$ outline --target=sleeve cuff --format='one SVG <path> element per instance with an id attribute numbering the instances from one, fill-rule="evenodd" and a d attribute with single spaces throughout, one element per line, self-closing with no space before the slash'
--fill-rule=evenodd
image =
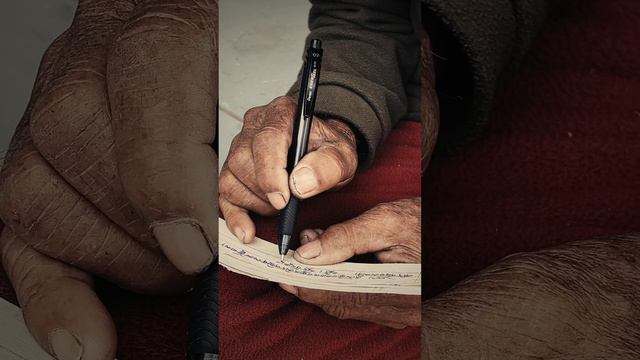
<path id="1" fill-rule="evenodd" d="M 341 120 L 350 126 L 355 133 L 358 144 L 357 148 L 359 160 L 359 168 L 365 168 L 371 165 L 375 157 L 376 148 L 383 137 L 384 130 L 378 116 L 368 102 L 357 94 L 344 87 L 337 85 L 324 84 L 319 86 L 314 112 L 316 116 Z M 297 81 L 286 95 L 293 96 L 297 100 L 299 93 L 299 84 Z"/>

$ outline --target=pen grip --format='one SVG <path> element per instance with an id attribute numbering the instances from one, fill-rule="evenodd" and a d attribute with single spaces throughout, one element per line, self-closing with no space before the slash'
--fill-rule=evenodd
<path id="1" fill-rule="evenodd" d="M 218 295 L 217 260 L 211 264 L 208 270 L 201 274 L 197 277 L 193 295 L 191 314 L 189 323 L 187 345 L 188 360 L 196 360 L 213 359 L 213 354 L 218 354 Z"/>
<path id="2" fill-rule="evenodd" d="M 281 212 L 280 214 L 278 231 L 279 235 L 293 235 L 293 233 L 296 221 L 296 217 L 298 210 L 299 203 L 299 199 L 291 195 L 289 202 Z"/>

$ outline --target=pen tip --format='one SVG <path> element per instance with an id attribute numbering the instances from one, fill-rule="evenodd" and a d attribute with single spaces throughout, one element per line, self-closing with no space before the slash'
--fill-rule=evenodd
<path id="1" fill-rule="evenodd" d="M 281 262 L 283 262 L 284 258 L 284 254 L 281 254 Z"/>

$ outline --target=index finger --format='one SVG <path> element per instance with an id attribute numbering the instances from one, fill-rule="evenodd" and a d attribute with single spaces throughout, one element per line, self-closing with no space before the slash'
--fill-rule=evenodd
<path id="1" fill-rule="evenodd" d="M 254 137 L 252 144 L 252 148 L 256 177 L 259 187 L 263 191 L 274 208 L 281 209 L 285 207 L 290 197 L 290 191 L 288 181 L 287 160 L 291 139 L 295 106 L 293 99 L 286 97 L 279 97 L 272 101 L 265 109 L 264 119 L 262 125 Z"/>
<path id="2" fill-rule="evenodd" d="M 136 16 L 129 20 L 113 48 L 108 65 L 109 98 L 114 122 L 118 168 L 126 195 L 135 209 L 151 228 L 163 251 L 176 267 L 186 273 L 194 273 L 204 270 L 213 260 L 217 252 L 217 157 L 211 145 L 215 136 L 217 92 L 217 1 L 178 0 L 168 7 L 157 1 L 142 3 L 136 11 Z"/>

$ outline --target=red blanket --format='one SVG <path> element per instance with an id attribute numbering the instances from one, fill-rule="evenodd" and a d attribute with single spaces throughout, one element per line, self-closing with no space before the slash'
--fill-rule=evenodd
<path id="1" fill-rule="evenodd" d="M 424 225 L 426 265 L 424 273 L 428 292 L 433 295 L 511 252 L 533 250 L 578 239 L 640 231 L 640 48 L 636 40 L 640 31 L 640 2 L 635 0 L 601 1 L 568 1 L 567 10 L 551 20 L 535 43 L 520 70 L 500 91 L 492 120 L 483 137 L 453 156 L 435 158 L 426 177 L 424 192 L 427 205 L 423 212 L 427 219 Z M 338 321 L 284 293 L 273 285 L 222 271 L 221 277 L 222 327 L 221 344 L 225 359 L 282 358 L 398 359 L 418 357 L 418 339 L 416 330 L 395 331 L 354 321 Z M 104 285 L 101 293 L 117 324 L 120 338 L 119 359 L 183 359 L 187 296 L 168 298 L 138 297 Z M 378 167 L 339 194 L 328 194 L 320 199 L 305 202 L 303 223 L 322 227 L 354 215 L 378 202 L 416 194 L 415 171 L 410 165 L 414 150 L 412 136 L 417 136 L 416 124 L 403 123 L 390 140 L 401 147 L 381 151 Z M 0 296 L 16 301 L 3 274 L 0 278 Z M 260 221 L 260 236 L 273 238 L 273 224 Z M 288 345 L 283 348 L 278 344 L 286 335 Z M 400 186 L 404 175 L 408 183 Z"/>

